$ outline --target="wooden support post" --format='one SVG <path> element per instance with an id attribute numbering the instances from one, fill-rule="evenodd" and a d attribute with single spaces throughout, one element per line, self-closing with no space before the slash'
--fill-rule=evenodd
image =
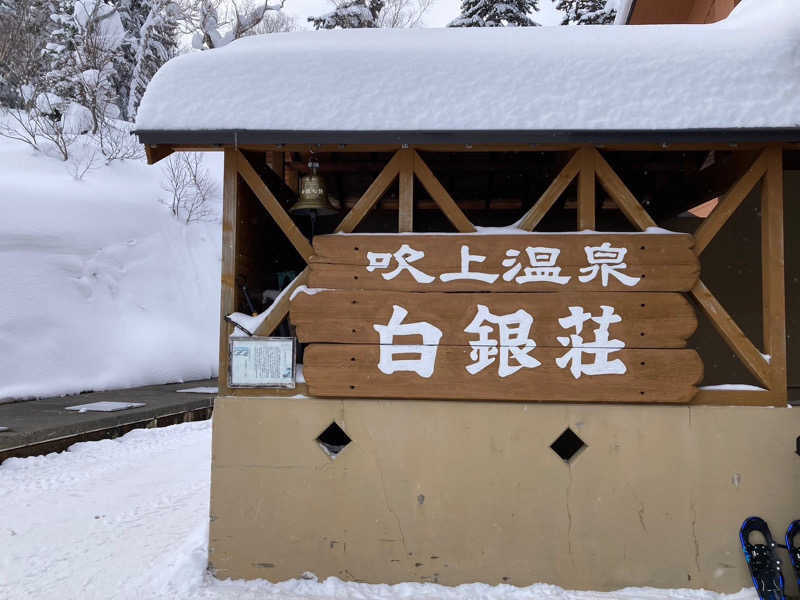
<path id="1" fill-rule="evenodd" d="M 238 216 L 239 186 L 237 159 L 237 152 L 233 149 L 225 149 L 224 154 L 222 246 L 221 296 L 219 350 L 220 354 L 218 386 L 220 395 L 224 395 L 229 392 L 227 384 L 228 360 L 228 344 L 232 326 L 226 321 L 225 317 L 236 310 L 235 285 L 235 269 L 237 222 Z"/>
<path id="2" fill-rule="evenodd" d="M 695 252 L 699 255 L 704 250 L 737 208 L 752 190 L 765 173 L 767 165 L 766 150 L 760 154 L 749 168 L 720 200 L 717 206 L 701 224 L 695 232 Z"/>
<path id="3" fill-rule="evenodd" d="M 573 153 L 571 158 L 537 201 L 525 214 L 518 223 L 518 228 L 528 231 L 532 231 L 541 221 L 544 216 L 551 208 L 578 173 L 581 167 L 581 158 L 580 151 Z"/>
<path id="4" fill-rule="evenodd" d="M 308 262 L 313 253 L 313 249 L 311 245 L 295 224 L 269 189 L 244 155 L 236 150 L 238 171 L 251 189 L 255 194 L 303 259 Z"/>
<path id="5" fill-rule="evenodd" d="M 784 266 L 783 177 L 782 149 L 778 146 L 770 146 L 764 153 L 766 168 L 762 189 L 761 203 L 762 217 L 762 280 L 763 336 L 764 352 L 770 356 L 770 388 L 775 396 L 776 403 L 785 404 L 787 396 L 786 334 L 786 316 Z"/>
<path id="6" fill-rule="evenodd" d="M 413 155 L 413 166 L 414 172 L 423 186 L 448 219 L 459 232 L 466 233 L 476 232 L 476 229 L 420 156 L 414 150 Z"/>
<path id="7" fill-rule="evenodd" d="M 585 147 L 578 151 L 579 156 L 580 168 L 578 177 L 577 228 L 579 231 L 588 230 L 593 230 L 596 228 L 595 201 L 595 152 L 593 148 L 589 147 Z"/>
<path id="8" fill-rule="evenodd" d="M 650 227 L 656 227 L 656 223 L 642 206 L 602 155 L 594 149 L 596 175 L 601 184 L 630 222 L 643 231 Z"/>
<path id="9" fill-rule="evenodd" d="M 267 163 L 272 170 L 285 182 L 285 162 L 284 153 L 279 151 L 269 151 L 266 153 Z"/>
<path id="10" fill-rule="evenodd" d="M 286 168 L 284 174 L 284 179 L 288 187 L 297 195 L 299 194 L 299 172 L 292 168 Z M 293 159 L 292 153 L 288 151 L 288 161 L 291 163 Z"/>
<path id="11" fill-rule="evenodd" d="M 413 151 L 408 149 L 403 149 L 397 152 L 400 155 L 401 163 L 399 174 L 399 189 L 398 232 L 413 232 L 413 208 L 414 164 Z"/>

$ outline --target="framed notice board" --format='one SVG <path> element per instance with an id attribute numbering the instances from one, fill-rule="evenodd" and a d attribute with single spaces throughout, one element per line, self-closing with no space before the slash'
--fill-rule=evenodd
<path id="1" fill-rule="evenodd" d="M 255 337 L 229 338 L 229 361 L 228 384 L 230 388 L 279 388 L 294 389 L 296 380 L 296 339 L 279 337 Z"/>

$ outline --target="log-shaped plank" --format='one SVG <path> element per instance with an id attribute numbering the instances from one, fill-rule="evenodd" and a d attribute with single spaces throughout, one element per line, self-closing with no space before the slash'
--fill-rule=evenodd
<path id="1" fill-rule="evenodd" d="M 309 267 L 309 288 L 343 289 L 448 292 L 570 292 L 614 291 L 619 292 L 662 292 L 691 290 L 698 281 L 699 269 L 685 265 L 640 265 L 636 268 L 627 268 L 623 273 L 640 279 L 635 287 L 627 287 L 613 277 L 609 277 L 605 288 L 600 276 L 588 282 L 579 282 L 579 269 L 562 268 L 561 274 L 572 276 L 566 285 L 548 282 L 535 282 L 519 283 L 514 280 L 506 281 L 500 276 L 492 283 L 470 280 L 441 281 L 440 276 L 450 270 L 426 269 L 425 273 L 433 277 L 432 282 L 423 284 L 417 282 L 405 271 L 393 279 L 387 280 L 381 277 L 381 271 L 368 272 L 364 267 L 352 265 L 316 263 L 312 262 Z"/>
<path id="2" fill-rule="evenodd" d="M 338 235 L 318 236 L 313 241 L 315 254 L 311 261 L 310 286 L 327 288 L 420 291 L 593 291 L 689 291 L 699 277 L 699 262 L 692 249 L 694 239 L 688 234 L 546 234 L 525 233 L 496 235 L 467 234 L 445 235 Z M 597 260 L 599 248 L 606 245 L 624 265 L 595 265 L 594 277 L 585 282 L 578 278 L 592 274 L 585 269 L 592 267 L 590 256 Z M 555 272 L 562 284 L 524 276 L 548 271 L 531 269 L 547 265 L 561 269 Z M 459 277 L 466 266 L 470 272 L 492 277 L 493 282 Z M 398 255 L 418 273 L 416 278 L 409 267 L 394 273 L 399 264 Z M 537 263 L 532 262 L 529 252 L 535 252 Z M 548 253 L 539 249 L 554 249 L 548 261 Z M 603 273 L 606 268 L 608 272 L 604 282 Z"/>
<path id="3" fill-rule="evenodd" d="M 409 312 L 404 322 L 429 322 L 443 331 L 439 345 L 466 346 L 478 336 L 463 331 L 474 319 L 479 304 L 485 305 L 494 315 L 508 315 L 522 309 L 534 318 L 529 336 L 541 347 L 562 347 L 556 338 L 573 333 L 559 326 L 559 319 L 570 315 L 569 306 L 580 306 L 588 313 L 599 317 L 603 306 L 611 306 L 622 321 L 610 325 L 610 339 L 621 339 L 627 348 L 682 348 L 698 326 L 694 308 L 680 293 L 573 293 L 555 294 L 425 293 L 347 290 L 329 290 L 313 294 L 297 293 L 291 303 L 291 321 L 296 326 L 298 340 L 304 343 L 320 342 L 358 344 L 376 344 L 380 340 L 374 324 L 387 325 L 393 313 L 393 306 L 399 305 Z M 585 324 L 583 336 L 586 343 L 593 343 L 594 323 Z M 418 338 L 396 343 L 423 343 Z"/>
<path id="4" fill-rule="evenodd" d="M 498 360 L 472 376 L 465 367 L 473 363 L 469 347 L 441 346 L 437 349 L 434 372 L 428 378 L 407 371 L 384 374 L 378 369 L 381 347 L 377 345 L 312 344 L 305 349 L 304 372 L 310 395 L 332 397 L 529 401 L 576 402 L 688 403 L 696 393 L 695 384 L 701 380 L 703 373 L 702 362 L 695 351 L 684 349 L 665 350 L 627 349 L 614 352 L 607 358 L 621 360 L 626 368 L 626 374 L 572 376 L 569 366 L 562 368 L 556 364 L 556 359 L 564 355 L 566 349 L 536 348 L 530 354 L 542 363 L 534 368 L 523 368 L 503 378 L 498 375 Z M 584 352 L 583 363 L 590 363 L 595 359 Z"/>
<path id="5" fill-rule="evenodd" d="M 657 264 L 684 265 L 698 265 L 698 260 L 693 251 L 694 239 L 689 233 L 544 233 L 520 232 L 508 234 L 486 234 L 341 234 L 319 235 L 313 238 L 314 260 L 318 262 L 358 265 L 369 265 L 368 252 L 396 252 L 401 245 L 406 244 L 426 254 L 414 265 L 453 268 L 457 271 L 461 263 L 459 251 L 462 245 L 468 245 L 470 253 L 486 256 L 487 260 L 481 264 L 473 263 L 477 271 L 489 271 L 485 267 L 491 264 L 499 267 L 509 249 L 524 251 L 526 247 L 551 247 L 561 250 L 556 264 L 585 266 L 588 262 L 585 247 L 596 247 L 607 241 L 613 246 L 627 249 L 624 259 L 628 265 Z"/>

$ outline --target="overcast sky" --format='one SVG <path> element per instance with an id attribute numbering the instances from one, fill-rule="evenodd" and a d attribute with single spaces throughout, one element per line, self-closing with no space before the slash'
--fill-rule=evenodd
<path id="1" fill-rule="evenodd" d="M 286 0 L 283 11 L 297 18 L 299 26 L 303 27 L 307 25 L 307 16 L 318 15 L 331 11 L 333 5 L 330 0 Z M 424 27 L 443 27 L 459 14 L 460 0 L 433 0 L 433 5 L 424 18 Z M 555 9 L 555 2 L 551 0 L 539 0 L 539 11 L 533 15 L 534 20 L 543 25 L 557 25 L 560 21 L 560 14 Z"/>

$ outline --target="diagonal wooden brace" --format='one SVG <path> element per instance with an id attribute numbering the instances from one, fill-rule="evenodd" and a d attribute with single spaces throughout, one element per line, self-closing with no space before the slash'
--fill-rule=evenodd
<path id="1" fill-rule="evenodd" d="M 397 176 L 400 168 L 400 152 L 397 152 L 388 163 L 358 201 L 339 224 L 335 231 L 343 233 L 350 233 L 355 229 Z M 286 316 L 289 311 L 291 294 L 300 286 L 304 285 L 308 278 L 309 270 L 307 266 L 289 285 L 288 288 L 271 308 L 270 313 L 254 333 L 260 336 L 269 336 Z M 308 257 L 304 257 L 308 263 L 313 253 L 313 248 L 303 236 L 304 241 L 308 244 Z M 260 181 L 257 173 L 253 170 L 252 174 Z M 279 210 L 285 215 L 285 211 L 278 205 Z M 279 221 L 282 230 L 289 236 Z M 265 190 L 269 193 L 262 181 L 261 183 Z"/>
<path id="2" fill-rule="evenodd" d="M 544 216 L 551 208 L 580 171 L 582 162 L 581 151 L 575 152 L 567 163 L 536 202 L 525 214 L 519 221 L 517 225 L 520 229 L 531 231 L 536 228 Z"/>

